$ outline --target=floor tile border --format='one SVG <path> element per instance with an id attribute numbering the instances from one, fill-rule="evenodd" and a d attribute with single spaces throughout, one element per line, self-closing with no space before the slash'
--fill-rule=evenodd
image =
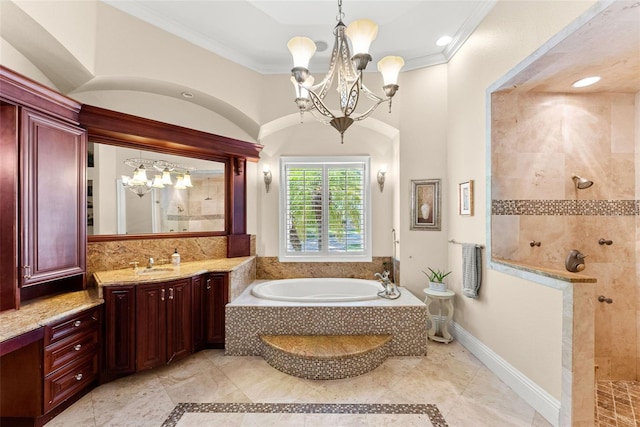
<path id="1" fill-rule="evenodd" d="M 299 403 L 178 403 L 163 424 L 162 427 L 175 427 L 185 413 L 293 413 L 316 414 L 424 414 L 428 416 L 434 427 L 449 427 L 444 418 L 435 404 L 347 404 Z"/>

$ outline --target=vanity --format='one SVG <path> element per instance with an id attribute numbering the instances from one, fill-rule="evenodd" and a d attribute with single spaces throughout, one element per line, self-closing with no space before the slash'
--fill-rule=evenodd
<path id="1" fill-rule="evenodd" d="M 94 273 L 99 295 L 105 300 L 104 321 L 104 365 L 102 383 L 119 377 L 165 365 L 204 348 L 224 348 L 225 306 L 230 300 L 231 295 L 241 292 L 252 282 L 255 272 L 255 257 L 238 257 L 186 262 L 177 267 L 165 266 L 150 268 L 132 268 L 98 272 Z"/>

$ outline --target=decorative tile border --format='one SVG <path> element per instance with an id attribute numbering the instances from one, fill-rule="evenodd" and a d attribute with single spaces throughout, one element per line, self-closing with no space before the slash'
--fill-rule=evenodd
<path id="1" fill-rule="evenodd" d="M 181 403 L 176 406 L 162 425 L 162 427 L 175 427 L 185 413 L 289 413 L 312 414 L 372 414 L 427 415 L 430 421 L 434 427 L 449 427 L 438 408 L 435 404 L 316 404 L 294 403 Z"/>
<path id="2" fill-rule="evenodd" d="M 538 216 L 551 215 L 601 216 L 640 216 L 640 200 L 492 200 L 492 215 L 534 215 Z"/>

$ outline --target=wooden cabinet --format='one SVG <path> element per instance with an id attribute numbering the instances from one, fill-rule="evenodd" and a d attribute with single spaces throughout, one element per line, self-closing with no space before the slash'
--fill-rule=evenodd
<path id="1" fill-rule="evenodd" d="M 105 311 L 104 370 L 101 382 L 106 382 L 135 372 L 135 287 L 104 287 Z"/>
<path id="2" fill-rule="evenodd" d="M 0 425 L 18 425 L 41 426 L 69 406 L 87 392 L 97 383 L 99 358 L 101 315 L 102 307 L 98 306 L 61 319 L 44 327 L 43 335 L 38 340 L 4 355 L 0 359 Z"/>
<path id="3" fill-rule="evenodd" d="M 136 292 L 136 371 L 153 368 L 176 360 L 191 354 L 192 350 L 191 294 L 190 279 L 183 279 L 164 283 L 137 285 Z"/>
<path id="4" fill-rule="evenodd" d="M 205 306 L 204 310 L 205 322 L 205 340 L 207 345 L 217 348 L 224 348 L 225 336 L 225 307 L 228 302 L 228 274 L 210 274 L 205 287 Z"/>
<path id="5" fill-rule="evenodd" d="M 78 127 L 38 112 L 22 108 L 20 148 L 21 168 L 20 172 L 21 242 L 20 248 L 21 286 L 25 287 L 71 276 L 84 274 L 86 266 L 85 186 L 86 132 Z"/>
<path id="6" fill-rule="evenodd" d="M 44 412 L 48 413 L 65 401 L 94 383 L 98 376 L 98 367 L 100 319 L 100 308 L 96 308 L 59 321 L 46 327 L 44 339 Z"/>
<path id="7" fill-rule="evenodd" d="M 0 65 L 0 120 L 2 124 L 0 135 L 0 200 L 0 241 L 4 250 L 0 267 L 0 310 L 19 308 L 21 301 L 31 299 L 48 294 L 85 288 L 86 252 L 86 228 L 85 224 L 86 206 L 85 174 L 86 156 L 86 131 L 78 125 L 80 104 L 31 80 L 17 74 Z"/>
<path id="8" fill-rule="evenodd" d="M 228 275 L 225 273 L 211 273 L 192 278 L 192 292 L 193 300 L 192 304 L 193 322 L 193 333 L 194 351 L 207 347 L 212 348 L 224 348 L 225 332 L 225 306 L 228 301 Z"/>

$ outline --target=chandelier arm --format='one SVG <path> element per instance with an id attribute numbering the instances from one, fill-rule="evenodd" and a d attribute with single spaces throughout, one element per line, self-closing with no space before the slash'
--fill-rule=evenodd
<path id="1" fill-rule="evenodd" d="M 318 112 L 319 111 L 315 108 L 312 109 L 308 111 L 314 116 L 314 118 L 323 124 L 328 125 L 330 124 L 331 118 L 324 116 Z"/>
<path id="2" fill-rule="evenodd" d="M 374 104 L 366 111 L 362 114 L 358 116 L 353 118 L 354 121 L 359 121 L 365 119 L 371 115 L 377 108 L 379 105 L 385 102 L 389 102 L 391 100 L 389 99 L 382 99 Z"/>
<path id="3" fill-rule="evenodd" d="M 347 100 L 342 110 L 344 115 L 348 117 L 353 113 L 357 106 L 359 98 L 360 90 L 360 82 L 356 80 L 351 86 Z"/>
<path id="4" fill-rule="evenodd" d="M 370 99 L 374 101 L 379 102 L 387 101 L 391 98 L 383 98 L 377 95 L 366 87 L 363 83 L 361 87 L 362 92 Z"/>
<path id="5" fill-rule="evenodd" d="M 319 96 L 313 92 L 309 92 L 309 95 L 317 111 L 324 116 L 330 118 L 335 118 L 334 114 L 326 107 Z"/>

